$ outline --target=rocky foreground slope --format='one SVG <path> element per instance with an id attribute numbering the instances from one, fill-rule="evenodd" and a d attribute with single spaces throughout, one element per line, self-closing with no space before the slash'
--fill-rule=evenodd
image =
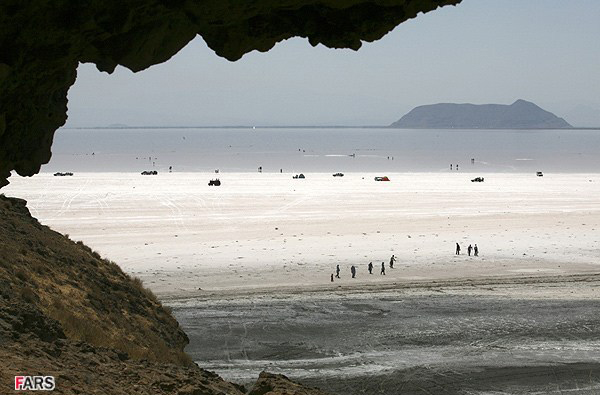
<path id="1" fill-rule="evenodd" d="M 139 281 L 128 276 L 114 263 L 101 259 L 99 255 L 80 242 L 76 243 L 43 225 L 30 215 L 25 201 L 0 195 L 0 393 L 11 393 L 16 375 L 54 375 L 56 382 L 55 394 L 148 394 L 209 395 L 218 394 L 239 395 L 248 393 L 245 388 L 225 381 L 215 374 L 198 368 L 182 350 L 189 340 L 168 310 Z M 277 394 L 320 395 L 325 393 L 290 382 L 284 377 L 263 373 L 249 395 Z"/>

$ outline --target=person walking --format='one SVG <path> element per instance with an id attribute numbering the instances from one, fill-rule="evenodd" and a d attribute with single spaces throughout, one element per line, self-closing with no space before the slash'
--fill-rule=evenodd
<path id="1" fill-rule="evenodd" d="M 460 255 L 460 251 L 461 249 L 459 243 L 456 243 L 456 255 Z"/>
<path id="2" fill-rule="evenodd" d="M 396 260 L 395 255 L 392 255 L 390 259 L 389 265 L 391 269 L 392 268 L 393 268 L 394 263 Z"/>
<path id="3" fill-rule="evenodd" d="M 336 276 L 334 277 L 339 278 L 340 278 L 339 273 L 340 273 L 340 269 L 339 264 L 336 267 Z"/>
<path id="4" fill-rule="evenodd" d="M 474 256 L 478 256 L 478 247 L 476 243 L 474 246 Z"/>
<path id="5" fill-rule="evenodd" d="M 334 275 L 332 272 L 331 277 L 331 282 L 334 282 Z"/>
<path id="6" fill-rule="evenodd" d="M 372 262 L 369 262 L 368 267 L 369 274 L 372 274 L 373 266 Z"/>
<path id="7" fill-rule="evenodd" d="M 385 264 L 383 261 L 381 264 L 381 270 L 380 275 L 385 275 Z"/>
<path id="8" fill-rule="evenodd" d="M 354 265 L 353 266 L 352 264 L 351 269 L 352 278 L 355 278 L 356 274 L 356 269 Z"/>
<path id="9" fill-rule="evenodd" d="M 471 256 L 471 251 L 472 253 L 473 247 L 470 245 L 469 245 L 467 250 L 468 252 L 468 256 Z"/>

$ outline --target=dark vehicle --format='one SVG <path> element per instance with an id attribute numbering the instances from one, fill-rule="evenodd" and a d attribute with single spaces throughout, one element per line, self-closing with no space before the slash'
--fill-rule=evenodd
<path id="1" fill-rule="evenodd" d="M 58 172 L 54 173 L 54 176 L 73 176 L 73 173 L 71 172 Z"/>
<path id="2" fill-rule="evenodd" d="M 375 177 L 374 180 L 377 181 L 390 181 L 390 179 L 386 176 L 382 176 L 384 177 Z"/>
<path id="3" fill-rule="evenodd" d="M 305 179 L 304 173 L 303 175 L 301 172 L 301 174 L 293 176 L 292 178 L 295 179 Z"/>
<path id="4" fill-rule="evenodd" d="M 145 171 L 141 172 L 141 175 L 157 175 L 158 173 L 158 172 L 154 170 L 152 171 Z"/>
<path id="5" fill-rule="evenodd" d="M 211 179 L 208 184 L 210 186 L 220 186 L 221 184 L 221 183 L 219 179 L 215 179 L 213 180 Z"/>
<path id="6" fill-rule="evenodd" d="M 543 175 L 543 173 L 541 171 L 537 171 L 539 172 L 536 172 L 536 174 L 538 177 L 542 177 Z"/>
<path id="7" fill-rule="evenodd" d="M 473 179 L 472 178 L 471 182 L 484 182 L 484 178 L 482 177 L 477 177 Z"/>
<path id="8" fill-rule="evenodd" d="M 339 172 L 334 174 L 333 173 L 333 177 L 343 177 L 344 175 L 343 173 Z"/>

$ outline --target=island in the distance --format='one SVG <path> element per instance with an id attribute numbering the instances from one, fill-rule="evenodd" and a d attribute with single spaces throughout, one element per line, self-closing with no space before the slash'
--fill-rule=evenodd
<path id="1" fill-rule="evenodd" d="M 510 105 L 490 104 L 479 105 L 469 104 L 442 103 L 438 104 L 418 106 L 405 115 L 399 120 L 391 124 L 390 128 L 432 129 L 441 128 L 486 129 L 553 129 L 572 128 L 572 126 L 562 118 L 558 117 L 552 113 L 544 110 L 534 103 L 519 99 Z"/>

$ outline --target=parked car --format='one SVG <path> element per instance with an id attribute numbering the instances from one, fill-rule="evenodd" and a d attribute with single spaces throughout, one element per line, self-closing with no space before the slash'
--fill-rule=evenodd
<path id="1" fill-rule="evenodd" d="M 374 180 L 377 181 L 390 181 L 390 180 L 387 176 L 383 176 L 381 177 L 375 177 Z"/>
<path id="2" fill-rule="evenodd" d="M 484 178 L 482 177 L 477 177 L 473 179 L 472 178 L 471 182 L 484 182 Z"/>
<path id="3" fill-rule="evenodd" d="M 339 172 L 334 174 L 333 173 L 333 177 L 343 177 L 344 175 L 343 173 Z"/>
<path id="4" fill-rule="evenodd" d="M 219 186 L 221 185 L 221 181 L 218 179 L 211 180 L 213 179 L 211 179 L 208 184 L 210 186 Z"/>

